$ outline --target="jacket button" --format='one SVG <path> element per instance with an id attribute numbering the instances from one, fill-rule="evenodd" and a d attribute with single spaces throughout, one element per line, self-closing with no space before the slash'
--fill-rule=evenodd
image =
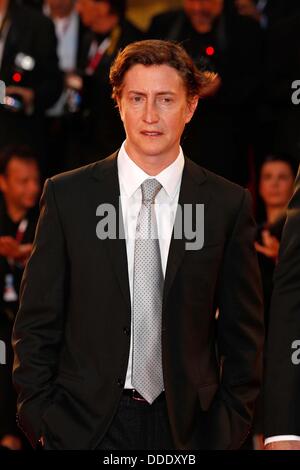
<path id="1" fill-rule="evenodd" d="M 131 335 L 130 334 L 130 332 L 129 328 L 125 327 L 123 329 L 123 333 L 127 336 Z"/>
<path id="2" fill-rule="evenodd" d="M 119 378 L 117 382 L 119 387 L 122 388 L 124 387 L 124 380 L 123 380 Z"/>

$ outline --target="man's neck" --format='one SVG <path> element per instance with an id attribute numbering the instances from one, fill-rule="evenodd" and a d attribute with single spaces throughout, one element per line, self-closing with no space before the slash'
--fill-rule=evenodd
<path id="1" fill-rule="evenodd" d="M 125 149 L 130 159 L 140 168 L 146 173 L 150 176 L 155 176 L 162 172 L 162 171 L 168 167 L 175 161 L 179 154 L 179 147 L 177 154 L 167 155 L 166 154 L 165 158 L 156 156 L 140 157 L 133 151 L 129 148 L 125 142 Z"/>
<path id="2" fill-rule="evenodd" d="M 18 207 L 13 204 L 6 201 L 6 207 L 7 213 L 11 220 L 16 223 L 23 219 L 26 215 L 27 214 L 27 210 L 23 208 Z"/>

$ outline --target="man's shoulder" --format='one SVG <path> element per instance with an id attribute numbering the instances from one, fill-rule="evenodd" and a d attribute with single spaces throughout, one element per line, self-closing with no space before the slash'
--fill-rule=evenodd
<path id="1" fill-rule="evenodd" d="M 51 177 L 48 181 L 57 197 L 67 200 L 78 197 L 83 197 L 85 193 L 93 182 L 93 180 L 101 184 L 101 180 L 105 179 L 110 175 L 114 174 L 117 175 L 117 152 L 104 159 L 81 167 L 74 170 L 64 172 Z"/>
<path id="2" fill-rule="evenodd" d="M 169 30 L 173 27 L 175 22 L 183 20 L 185 16 L 183 9 L 179 9 L 160 13 L 153 17 L 147 34 L 148 38 L 156 38 L 159 36 L 166 36 Z"/>
<path id="3" fill-rule="evenodd" d="M 104 159 L 84 166 L 79 167 L 79 168 L 58 174 L 50 178 L 50 180 L 56 188 L 69 190 L 73 185 L 74 187 L 83 184 L 88 184 L 89 178 L 95 178 L 100 180 L 106 176 L 109 172 L 116 171 L 116 162 L 117 152 Z"/>
<path id="4" fill-rule="evenodd" d="M 244 197 L 245 189 L 239 185 L 215 173 L 199 165 L 186 157 L 187 168 L 189 172 L 201 182 L 203 180 L 208 185 L 210 190 L 214 195 L 218 195 L 226 197 L 230 197 L 234 199 Z"/>
<path id="5" fill-rule="evenodd" d="M 26 28 L 27 23 L 26 22 L 30 22 L 31 26 L 45 27 L 53 26 L 52 21 L 48 17 L 44 15 L 42 11 L 28 5 L 23 5 L 15 4 L 12 10 L 12 14 L 14 21 L 20 23 Z M 25 19 L 26 20 L 25 25 L 24 24 Z"/>
<path id="6" fill-rule="evenodd" d="M 235 220 L 241 209 L 251 211 L 251 198 L 249 193 L 242 187 L 200 166 L 194 162 L 186 158 L 187 170 L 199 186 L 199 198 L 205 198 L 210 208 L 218 212 L 222 220 Z"/>
<path id="7" fill-rule="evenodd" d="M 184 14 L 184 13 L 183 9 L 176 9 L 169 11 L 165 11 L 156 15 L 152 18 L 152 21 L 162 21 L 164 22 L 171 19 L 175 19 Z"/>

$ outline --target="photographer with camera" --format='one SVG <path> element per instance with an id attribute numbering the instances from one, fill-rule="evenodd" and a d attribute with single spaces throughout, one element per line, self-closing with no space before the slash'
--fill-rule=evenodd
<path id="1" fill-rule="evenodd" d="M 73 103 L 76 108 L 76 96 L 80 111 L 77 126 L 77 130 L 72 141 L 70 168 L 76 166 L 95 161 L 113 152 L 116 147 L 120 146 L 124 138 L 124 132 L 122 122 L 111 95 L 112 91 L 109 81 L 109 73 L 110 67 L 119 50 L 124 48 L 128 44 L 137 40 L 142 39 L 143 35 L 133 24 L 126 19 L 126 0 L 78 0 L 76 7 L 84 26 L 88 29 L 82 40 L 82 46 L 79 53 L 78 69 L 76 74 L 70 75 L 68 80 L 69 90 L 73 92 Z M 70 100 L 68 106 L 73 106 Z"/>
<path id="2" fill-rule="evenodd" d="M 52 22 L 37 11 L 29 7 L 16 4 L 14 0 L 0 0 L 0 79 L 6 83 L 6 94 L 5 105 L 0 107 L 0 147 L 14 143 L 24 143 L 32 146 L 42 157 L 44 153 L 43 143 L 44 129 L 44 116 L 45 110 L 55 103 L 61 92 L 62 80 L 58 65 L 56 50 L 56 38 Z"/>
<path id="3" fill-rule="evenodd" d="M 79 116 L 81 101 L 81 97 L 73 86 L 72 78 L 78 67 L 78 60 L 82 42 L 86 30 L 76 9 L 76 0 L 44 0 L 43 13 L 53 21 L 57 38 L 57 51 L 59 62 L 59 67 L 63 74 L 64 82 L 63 90 L 58 100 L 46 113 L 46 141 L 47 163 L 47 175 L 50 176 L 63 171 L 73 165 L 76 166 L 76 161 L 73 152 L 69 152 L 69 148 L 72 143 L 73 136 L 77 131 L 76 127 Z"/>

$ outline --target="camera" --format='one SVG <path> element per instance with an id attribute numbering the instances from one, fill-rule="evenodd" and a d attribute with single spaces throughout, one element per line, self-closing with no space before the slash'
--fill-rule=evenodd
<path id="1" fill-rule="evenodd" d="M 24 110 L 24 105 L 23 100 L 19 95 L 15 94 L 10 94 L 12 95 L 6 96 L 4 98 L 4 108 L 10 110 L 8 111 L 16 112 L 20 112 Z"/>
<path id="2" fill-rule="evenodd" d="M 20 52 L 15 56 L 14 65 L 11 74 L 11 81 L 10 85 L 15 86 L 20 86 L 24 87 L 29 86 L 28 79 L 29 74 L 34 70 L 35 66 L 35 59 L 27 54 Z M 15 93 L 4 96 L 3 103 L 4 108 L 10 111 L 15 112 L 24 112 L 24 103 L 22 98 L 19 94 Z"/>
<path id="3" fill-rule="evenodd" d="M 66 100 L 65 109 L 66 113 L 70 113 L 72 114 L 80 112 L 81 110 L 83 98 L 82 96 L 83 88 L 83 79 L 81 75 L 77 73 L 68 73 L 65 78 L 66 92 Z"/>

